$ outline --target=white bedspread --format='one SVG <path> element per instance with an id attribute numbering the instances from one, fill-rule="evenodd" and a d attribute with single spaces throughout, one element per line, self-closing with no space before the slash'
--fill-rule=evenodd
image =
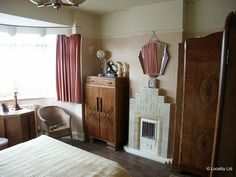
<path id="1" fill-rule="evenodd" d="M 118 163 L 112 161 L 93 154 L 72 146 L 59 141 L 49 137 L 42 135 L 42 136 L 24 143 L 19 144 L 10 148 L 0 151 L 0 177 L 130 177 L 126 170 L 121 167 Z"/>

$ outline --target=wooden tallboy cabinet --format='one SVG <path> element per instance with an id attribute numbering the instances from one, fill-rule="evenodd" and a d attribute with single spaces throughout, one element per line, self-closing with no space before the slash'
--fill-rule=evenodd
<path id="1" fill-rule="evenodd" d="M 98 139 L 103 141 L 107 143 L 108 147 L 115 149 L 119 149 L 127 143 L 128 137 L 128 119 L 129 83 L 129 79 L 126 77 L 122 77 L 110 78 L 104 77 L 88 76 L 86 80 L 85 93 L 85 120 L 86 134 L 90 141 L 93 141 L 93 139 Z"/>

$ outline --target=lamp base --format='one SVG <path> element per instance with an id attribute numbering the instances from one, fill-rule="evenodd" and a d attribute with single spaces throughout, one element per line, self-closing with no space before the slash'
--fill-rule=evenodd
<path id="1" fill-rule="evenodd" d="M 23 109 L 17 104 L 16 103 L 13 107 L 13 110 L 16 110 L 14 111 L 18 110 Z"/>

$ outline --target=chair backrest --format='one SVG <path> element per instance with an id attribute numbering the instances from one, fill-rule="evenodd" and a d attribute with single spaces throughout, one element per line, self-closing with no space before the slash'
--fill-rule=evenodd
<path id="1" fill-rule="evenodd" d="M 63 108 L 61 108 L 57 106 L 45 106 L 47 107 L 43 107 L 38 110 L 38 114 L 40 119 L 42 118 L 46 120 L 49 126 L 59 124 L 63 122 L 65 122 L 65 117 L 66 119 L 65 115 L 66 113 Z"/>

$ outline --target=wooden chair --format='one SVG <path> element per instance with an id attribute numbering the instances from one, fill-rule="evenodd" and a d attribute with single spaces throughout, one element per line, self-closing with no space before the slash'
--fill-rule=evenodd
<path id="1" fill-rule="evenodd" d="M 43 133 L 51 137 L 55 138 L 59 138 L 67 136 L 70 136 L 72 140 L 71 123 L 71 115 L 65 112 L 65 110 L 60 107 L 56 106 L 47 106 L 39 109 L 37 113 L 38 113 L 39 118 L 41 121 L 42 125 Z"/>

